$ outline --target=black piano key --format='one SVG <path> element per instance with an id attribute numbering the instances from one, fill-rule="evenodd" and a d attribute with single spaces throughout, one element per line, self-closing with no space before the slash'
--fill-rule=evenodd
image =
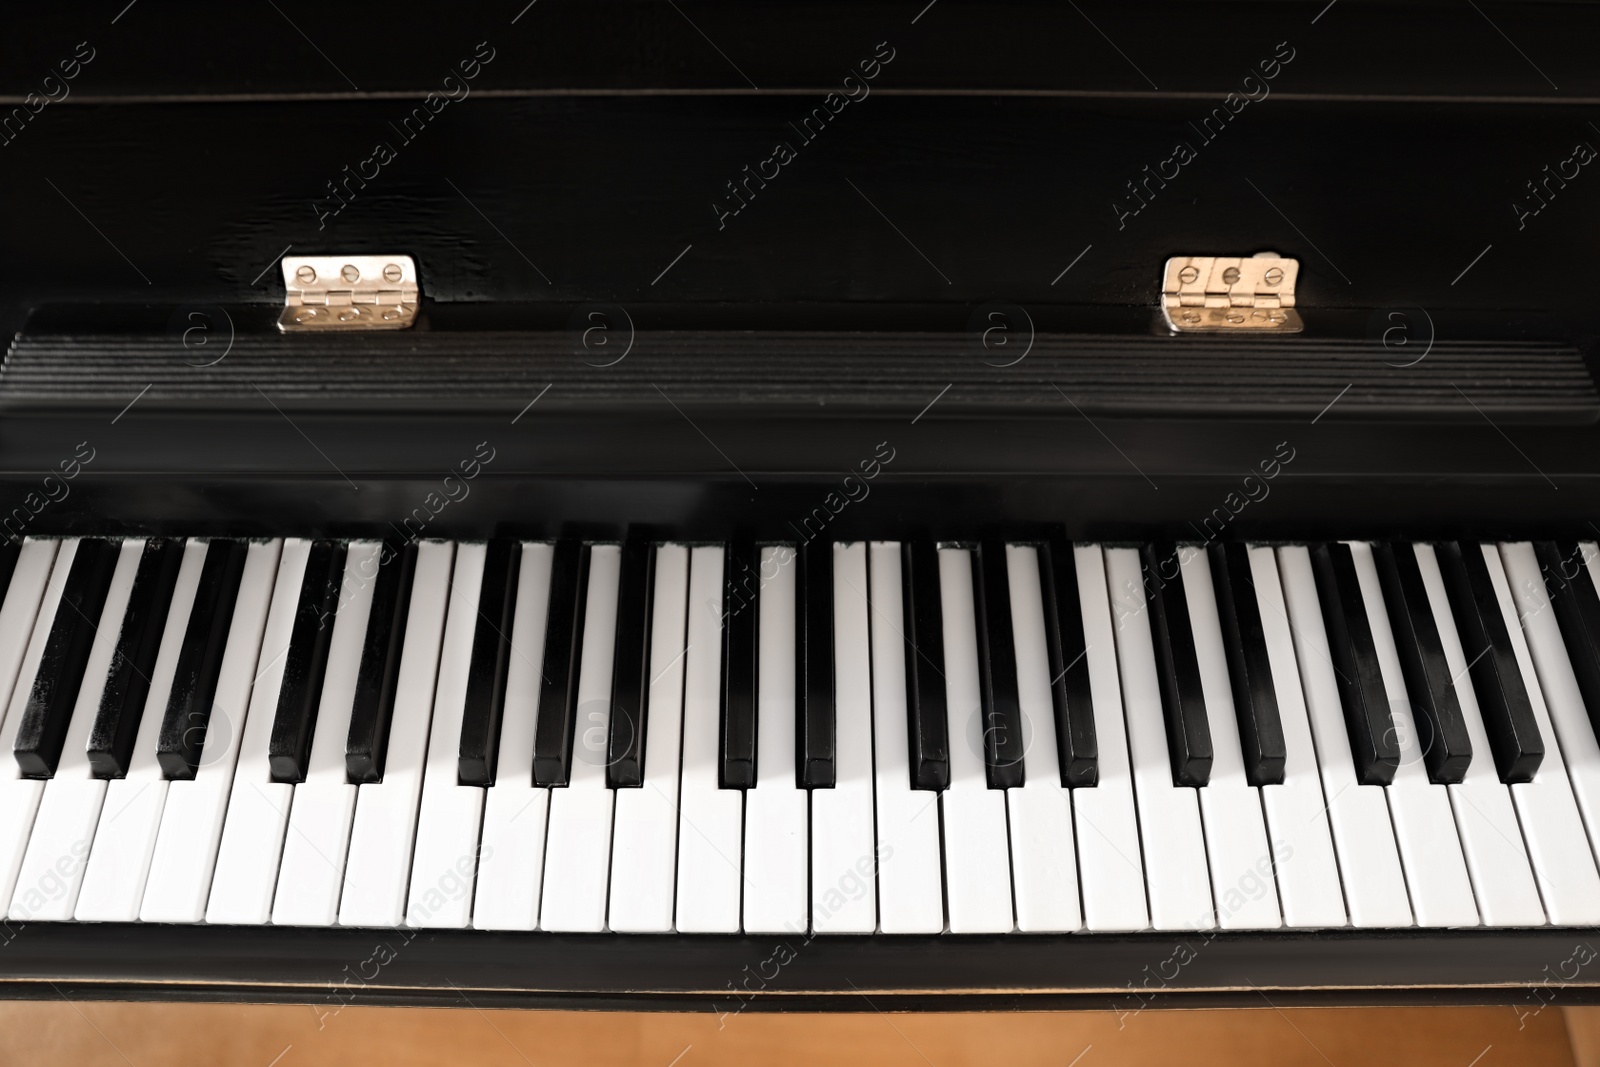
<path id="1" fill-rule="evenodd" d="M 1340 541 L 1312 546 L 1309 552 L 1359 783 L 1366 785 L 1387 785 L 1392 782 L 1401 756 L 1369 622 L 1349 546 Z"/>
<path id="2" fill-rule="evenodd" d="M 209 542 L 176 666 L 173 686 L 170 692 L 158 737 L 157 759 L 165 777 L 172 779 L 193 779 L 202 755 L 226 643 L 248 553 L 247 543 L 235 540 L 213 540 Z"/>
<path id="3" fill-rule="evenodd" d="M 1083 626 L 1074 548 L 1071 542 L 1059 536 L 1038 547 L 1047 650 L 1062 785 L 1070 787 L 1092 787 L 1098 784 L 1098 748 L 1086 642 Z"/>
<path id="4" fill-rule="evenodd" d="M 943 629 L 938 550 L 932 540 L 902 543 L 903 625 L 908 716 L 908 748 L 912 788 L 943 791 L 949 787 L 950 773 L 946 683 L 944 675 Z"/>
<path id="5" fill-rule="evenodd" d="M 729 543 L 725 555 L 723 621 L 723 676 L 720 736 L 720 782 L 723 789 L 746 789 L 755 787 L 757 734 L 756 699 L 757 686 L 759 557 L 757 549 L 749 542 Z"/>
<path id="6" fill-rule="evenodd" d="M 536 786 L 564 786 L 569 783 L 578 689 L 578 675 L 584 625 L 590 545 L 565 539 L 554 546 L 539 709 L 535 730 L 533 779 Z"/>
<path id="7" fill-rule="evenodd" d="M 385 543 L 381 549 L 369 617 L 359 664 L 346 747 L 347 779 L 352 783 L 376 783 L 382 779 L 395 697 L 407 626 L 418 549 L 415 543 L 395 544 Z"/>
<path id="8" fill-rule="evenodd" d="M 1462 781 L 1473 757 L 1470 740 L 1413 545 L 1381 543 L 1372 548 L 1410 704 L 1413 710 L 1418 744 L 1431 781 L 1437 784 L 1456 784 Z"/>
<path id="9" fill-rule="evenodd" d="M 1600 602 L 1578 543 L 1574 541 L 1558 542 L 1535 542 L 1534 547 L 1575 677 L 1593 729 L 1600 735 Z"/>
<path id="10" fill-rule="evenodd" d="M 1144 545 L 1141 550 L 1142 567 L 1169 751 L 1175 783 L 1182 786 L 1207 786 L 1213 759 L 1213 748 L 1203 693 L 1201 688 L 1198 662 L 1177 547 L 1170 545 Z"/>
<path id="11" fill-rule="evenodd" d="M 832 788 L 836 781 L 836 749 L 833 580 L 833 546 L 828 541 L 799 546 L 797 560 L 797 726 L 798 781 L 805 788 Z"/>
<path id="12" fill-rule="evenodd" d="M 1509 784 L 1531 782 L 1542 761 L 1545 747 L 1480 544 L 1470 542 L 1448 543 L 1435 546 L 1455 621 L 1492 754 L 1501 780 Z"/>
<path id="13" fill-rule="evenodd" d="M 1286 746 L 1256 591 L 1253 583 L 1248 546 L 1242 543 L 1212 544 L 1208 549 L 1247 779 L 1252 786 L 1275 785 L 1284 783 Z"/>
<path id="14" fill-rule="evenodd" d="M 87 662 L 114 571 L 120 542 L 87 538 L 79 541 L 26 706 L 16 736 L 14 752 L 22 777 L 49 778 L 55 773 L 75 702 L 81 688 Z"/>
<path id="15" fill-rule="evenodd" d="M 109 669 L 107 680 L 86 748 L 92 775 L 101 778 L 119 778 L 126 775 L 141 721 L 184 552 L 183 541 L 173 539 L 148 539 L 143 549 Z"/>
<path id="16" fill-rule="evenodd" d="M 971 552 L 979 671 L 980 708 L 988 786 L 994 790 L 1023 786 L 1025 741 L 1019 697 L 1005 543 L 997 540 L 984 543 Z"/>
<path id="17" fill-rule="evenodd" d="M 612 683 L 612 704 L 607 743 L 607 781 L 610 788 L 633 788 L 643 786 L 644 750 L 651 680 L 649 663 L 653 614 L 655 547 L 647 541 L 627 541 L 622 548 L 619 588 L 619 599 Z"/>
<path id="18" fill-rule="evenodd" d="M 327 661 L 327 653 L 338 609 L 347 549 L 343 543 L 319 539 L 311 544 L 299 593 L 268 749 L 270 778 L 273 782 L 296 783 L 304 780 Z"/>
<path id="19" fill-rule="evenodd" d="M 3 601 L 5 593 L 9 588 L 20 554 L 21 542 L 16 540 L 0 541 L 0 601 Z"/>
<path id="20" fill-rule="evenodd" d="M 473 643 L 471 648 L 458 754 L 458 777 L 460 785 L 489 786 L 494 784 L 507 675 L 520 560 L 520 542 L 502 539 L 488 542 L 483 569 Z"/>

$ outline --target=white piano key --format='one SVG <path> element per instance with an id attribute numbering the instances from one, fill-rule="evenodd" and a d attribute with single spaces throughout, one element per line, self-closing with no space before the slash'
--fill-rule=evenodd
<path id="1" fill-rule="evenodd" d="M 1350 920 L 1355 927 L 1403 927 L 1412 925 L 1411 906 L 1383 786 L 1359 785 L 1309 554 L 1304 545 L 1279 548 L 1278 562 L 1308 717 L 1311 727 Z"/>
<path id="2" fill-rule="evenodd" d="M 494 785 L 487 790 L 472 923 L 478 929 L 531 930 L 537 926 L 541 899 L 550 790 L 532 785 L 534 739 L 541 692 L 541 677 L 554 547 L 548 543 L 522 544 L 505 695 Z"/>
<path id="3" fill-rule="evenodd" d="M 455 547 L 443 541 L 419 542 L 382 782 L 359 785 L 338 920 L 345 926 L 397 927 L 404 919 L 414 842 Z"/>
<path id="4" fill-rule="evenodd" d="M 1259 607 L 1270 668 L 1284 734 L 1286 757 L 1283 783 L 1260 788 L 1272 846 L 1279 897 L 1285 926 L 1301 928 L 1340 927 L 1346 925 L 1346 912 L 1325 797 L 1309 720 L 1275 553 L 1271 547 L 1249 548 L 1252 582 Z"/>
<path id="5" fill-rule="evenodd" d="M 1532 781 L 1509 786 L 1520 820 L 1524 838 L 1548 920 L 1554 925 L 1591 926 L 1600 923 L 1600 877 L 1570 783 L 1562 743 L 1558 740 L 1515 605 L 1499 551 L 1493 544 L 1477 546 L 1482 551 L 1546 753 Z"/>
<path id="6" fill-rule="evenodd" d="M 1484 925 L 1495 927 L 1539 926 L 1546 920 L 1510 790 L 1499 778 L 1464 654 L 1433 545 L 1420 544 L 1413 546 L 1472 747 L 1472 759 L 1461 783 L 1447 786 L 1478 909 Z"/>
<path id="7" fill-rule="evenodd" d="M 143 538 L 123 540 L 99 619 L 92 620 L 94 636 L 78 695 L 73 707 L 55 775 L 46 781 L 8 912 L 13 920 L 61 920 L 72 919 L 106 790 L 106 781 L 91 775 L 86 745 L 97 713 L 144 546 Z"/>
<path id="8" fill-rule="evenodd" d="M 1074 546 L 1077 575 L 1096 728 L 1098 783 L 1093 787 L 1073 790 L 1079 869 L 1086 929 L 1094 932 L 1137 931 L 1149 927 L 1144 869 L 1112 621 L 1104 557 L 1098 545 Z"/>
<path id="9" fill-rule="evenodd" d="M 157 758 L 158 736 L 207 550 L 207 542 L 191 538 L 185 546 L 126 777 L 108 782 L 74 915 L 78 921 L 136 921 L 168 792 Z"/>
<path id="10" fill-rule="evenodd" d="M 959 548 L 939 548 L 951 786 L 942 796 L 947 902 L 950 931 L 957 933 L 1004 933 L 1014 928 L 1007 819 L 1006 792 L 988 787 L 982 736 L 979 671 L 971 551 Z"/>
<path id="11" fill-rule="evenodd" d="M 1073 830 L 1072 791 L 1062 786 L 1037 550 L 1027 545 L 1007 546 L 1007 568 L 1017 669 L 1019 702 L 1025 730 L 1024 786 L 1007 790 L 1012 872 L 1017 925 L 1023 932 L 1072 932 L 1082 926 Z"/>
<path id="12" fill-rule="evenodd" d="M 1413 909 L 1419 927 L 1457 927 L 1478 925 L 1479 915 L 1447 789 L 1431 782 L 1424 765 L 1419 733 L 1406 689 L 1370 544 L 1351 541 L 1350 547 L 1394 720 L 1401 761 L 1392 783 L 1386 789 Z"/>
<path id="13" fill-rule="evenodd" d="M 1500 545 L 1499 551 L 1514 606 L 1521 619 L 1520 631 L 1525 637 L 1534 671 L 1533 675 L 1524 670 L 1525 678 L 1536 678 L 1543 701 L 1535 701 L 1536 710 L 1543 704 L 1553 731 L 1545 735 L 1548 762 L 1552 737 L 1559 743 L 1560 755 L 1587 832 L 1593 855 L 1600 855 L 1600 749 L 1569 660 L 1556 616 L 1549 600 L 1544 577 L 1531 543 L 1519 542 Z"/>
<path id="14" fill-rule="evenodd" d="M 22 778 L 13 754 L 20 724 L 76 552 L 77 538 L 59 541 L 27 541 L 24 550 L 35 545 L 47 546 L 33 552 L 26 575 L 21 554 L 6 601 L 5 642 L 3 653 L 11 680 L 6 716 L 0 731 L 0 900 L 11 900 L 44 785 L 42 780 Z M 30 603 L 38 610 L 25 610 Z M 12 614 L 13 597 L 17 610 Z"/>
<path id="15" fill-rule="evenodd" d="M 262 924 L 269 921 L 294 785 L 270 780 L 269 744 L 311 541 L 295 538 L 285 540 L 261 648 L 260 663 L 250 700 L 206 910 L 206 921 L 215 924 Z"/>
<path id="16" fill-rule="evenodd" d="M 1218 925 L 1224 929 L 1273 929 L 1282 925 L 1274 874 L 1275 850 L 1269 845 L 1260 791 L 1250 785 L 1246 777 L 1236 712 L 1209 559 L 1203 548 L 1182 547 L 1179 556 L 1213 750 L 1213 761 L 1208 785 L 1198 790 Z"/>
<path id="17" fill-rule="evenodd" d="M 194 779 L 170 781 L 139 916 L 145 922 L 198 922 L 205 916 L 235 772 L 240 755 L 258 669 L 271 669 L 260 657 L 283 543 L 276 540 L 250 544 L 229 629 L 204 745 Z"/>
<path id="18" fill-rule="evenodd" d="M 938 933 L 944 930 L 943 880 L 939 837 L 938 791 L 913 788 L 910 777 L 906 661 L 908 636 L 904 631 L 901 545 L 894 542 L 873 542 L 870 548 L 870 620 L 872 651 L 875 785 L 880 930 L 885 933 Z M 764 723 L 760 734 L 763 754 L 767 735 Z M 792 621 L 785 637 L 793 648 Z M 766 636 L 767 622 L 763 616 L 761 634 Z M 789 763 L 793 768 L 792 745 Z"/>
<path id="19" fill-rule="evenodd" d="M 578 700 L 569 785 L 551 790 L 540 927 L 560 932 L 598 932 L 605 929 L 614 794 L 605 781 L 622 549 L 615 544 L 592 546 L 578 684 Z"/>
<path id="20" fill-rule="evenodd" d="M 408 894 L 406 923 L 416 928 L 464 928 L 469 925 L 480 845 L 480 834 L 485 788 L 459 785 L 459 750 L 471 651 L 474 637 L 487 546 L 481 542 L 457 545 L 439 667 Z"/>
<path id="21" fill-rule="evenodd" d="M 720 545 L 693 548 L 689 577 L 681 781 L 679 804 L 680 821 L 676 897 L 676 930 L 686 933 L 735 932 L 739 929 L 742 874 L 742 790 L 719 788 L 718 742 L 720 729 L 721 644 L 724 550 Z"/>
<path id="22" fill-rule="evenodd" d="M 1115 632 L 1136 797 L 1140 821 L 1152 924 L 1156 929 L 1173 930 L 1211 928 L 1215 923 L 1204 840 L 1196 788 L 1175 786 L 1168 751 L 1151 634 L 1138 549 L 1109 547 L 1105 552 L 1108 589 L 1116 619 Z"/>
<path id="23" fill-rule="evenodd" d="M 642 787 L 617 791 L 608 925 L 616 932 L 669 932 L 673 929 L 677 847 L 680 749 L 682 735 L 689 563 L 689 549 L 681 545 L 659 545 L 656 550 L 654 599 L 652 608 L 649 700 L 647 713 Z"/>
<path id="24" fill-rule="evenodd" d="M 813 929 L 819 933 L 870 933 L 877 929 L 876 884 L 877 853 L 874 826 L 872 744 L 873 739 L 867 560 L 866 543 L 833 544 L 833 589 L 836 744 L 836 780 L 833 789 L 811 789 L 811 916 Z"/>
<path id="25" fill-rule="evenodd" d="M 336 921 L 358 785 L 347 782 L 345 755 L 363 645 L 367 631 L 382 548 L 380 541 L 358 541 L 349 544 L 304 782 L 294 786 L 271 920 L 276 924 L 330 926 Z"/>
<path id="26" fill-rule="evenodd" d="M 745 933 L 804 932 L 809 926 L 808 879 L 808 794 L 796 781 L 796 552 L 791 546 L 770 546 L 762 549 L 759 571 L 760 587 L 755 607 L 758 612 L 757 729 L 757 772 L 755 789 L 746 790 L 743 923 Z"/>

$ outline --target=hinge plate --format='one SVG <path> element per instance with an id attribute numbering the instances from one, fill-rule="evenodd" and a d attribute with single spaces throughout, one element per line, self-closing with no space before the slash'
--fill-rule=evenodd
<path id="1" fill-rule="evenodd" d="M 1295 307 L 1295 290 L 1299 261 L 1267 251 L 1248 257 L 1193 256 L 1168 258 L 1164 268 L 1162 315 L 1173 332 L 1253 332 L 1294 333 L 1303 330 L 1303 322 Z"/>
<path id="2" fill-rule="evenodd" d="M 410 328 L 415 322 L 420 296 L 414 260 L 408 255 L 362 255 L 354 256 L 284 256 L 281 266 L 286 290 L 285 305 L 277 324 L 282 332 L 337 330 L 392 330 Z"/>

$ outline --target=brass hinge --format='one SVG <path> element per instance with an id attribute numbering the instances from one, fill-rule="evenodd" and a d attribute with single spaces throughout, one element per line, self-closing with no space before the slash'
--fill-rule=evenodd
<path id="1" fill-rule="evenodd" d="M 409 328 L 415 322 L 420 295 L 413 258 L 405 255 L 360 255 L 356 256 L 285 256 L 281 264 L 286 290 L 285 305 L 278 322 L 281 332 L 317 330 L 389 330 Z"/>
<path id="2" fill-rule="evenodd" d="M 1168 326 L 1175 332 L 1301 332 L 1304 323 L 1295 308 L 1295 288 L 1299 261 L 1267 251 L 1248 257 L 1187 256 L 1167 259 L 1164 274 L 1162 312 Z"/>

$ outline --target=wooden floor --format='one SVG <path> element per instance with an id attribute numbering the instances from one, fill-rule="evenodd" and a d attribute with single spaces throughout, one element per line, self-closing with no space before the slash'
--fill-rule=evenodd
<path id="1" fill-rule="evenodd" d="M 1600 1066 L 1600 1008 L 1522 1014 L 1512 1008 L 1238 1010 L 1178 1012 L 981 1015 L 977 1014 L 797 1016 L 549 1013 L 439 1009 L 347 1007 L 334 1016 L 314 1007 L 57 1003 L 0 1003 L 0 1064 L 116 1065 L 126 1067 L 239 1064 L 249 1067 L 472 1064 L 476 1067 L 551 1067 L 570 1064 L 585 1067 L 684 1067 L 855 1064 L 957 1067 L 968 1065 L 1087 1067 L 1110 1064 L 1200 1067 L 1262 1064 L 1349 1067 L 1360 1064 L 1457 1067 L 1501 1067 L 1512 1064 Z"/>

